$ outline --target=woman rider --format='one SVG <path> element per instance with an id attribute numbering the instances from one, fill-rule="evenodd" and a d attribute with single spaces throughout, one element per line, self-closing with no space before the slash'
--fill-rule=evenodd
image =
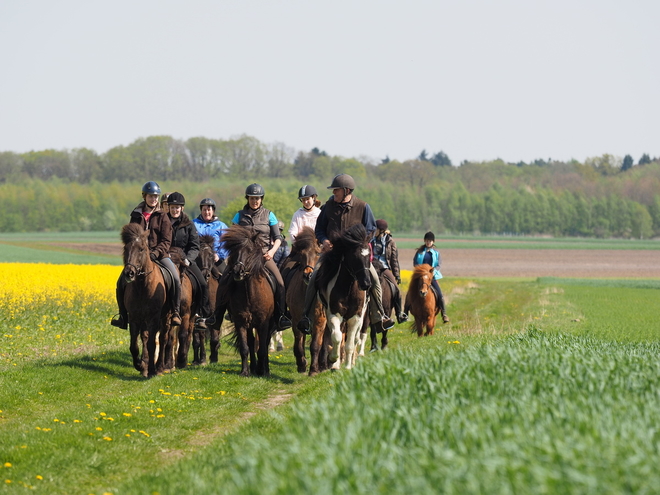
<path id="1" fill-rule="evenodd" d="M 200 317 L 196 322 L 198 327 L 202 328 L 206 328 L 205 319 L 211 316 L 210 311 L 208 286 L 206 280 L 196 262 L 200 249 L 199 238 L 196 227 L 186 213 L 183 211 L 185 206 L 185 198 L 181 193 L 177 192 L 169 193 L 167 201 L 169 211 L 168 216 L 172 224 L 173 231 L 171 248 L 181 248 L 185 256 L 184 262 L 188 270 L 196 280 L 201 293 Z M 209 321 L 210 325 L 214 321 Z"/>
<path id="2" fill-rule="evenodd" d="M 398 258 L 398 249 L 389 229 L 386 221 L 379 218 L 376 222 L 376 231 L 375 235 L 370 242 L 374 259 L 377 259 L 383 267 L 382 274 L 390 283 L 394 299 L 394 305 L 398 323 L 400 324 L 408 321 L 408 316 L 402 310 L 401 294 L 397 286 L 401 283 L 399 259 Z"/>
<path id="3" fill-rule="evenodd" d="M 443 296 L 437 281 L 442 278 L 439 268 L 441 264 L 441 257 L 439 251 L 434 248 L 435 237 L 433 232 L 428 231 L 424 237 L 424 244 L 417 250 L 413 259 L 413 265 L 426 264 L 430 265 L 433 269 L 434 276 L 432 284 L 439 297 L 436 300 L 436 306 L 442 314 L 443 323 L 447 323 L 450 321 L 445 311 L 445 305 Z"/>
<path id="4" fill-rule="evenodd" d="M 302 205 L 293 215 L 291 221 L 290 226 L 288 231 L 293 242 L 302 229 L 307 226 L 314 230 L 316 225 L 317 219 L 321 211 L 320 208 L 321 203 L 317 198 L 318 194 L 315 188 L 310 185 L 304 185 L 299 189 L 298 198 Z"/>
<path id="5" fill-rule="evenodd" d="M 265 262 L 265 267 L 273 276 L 276 281 L 275 306 L 277 326 L 277 330 L 281 331 L 291 327 L 291 321 L 286 315 L 286 304 L 284 283 L 278 268 L 273 260 L 273 256 L 277 252 L 282 240 L 276 216 L 269 210 L 263 207 L 264 189 L 261 185 L 255 183 L 246 187 L 245 196 L 247 203 L 242 210 L 238 211 L 232 220 L 232 224 L 251 227 L 260 233 Z M 227 307 L 219 303 L 215 313 L 216 321 L 216 326 L 220 323 Z M 228 275 L 230 270 L 225 270 Z"/>
<path id="6" fill-rule="evenodd" d="M 148 243 L 152 261 L 159 261 L 171 272 L 174 282 L 174 295 L 171 301 L 171 309 L 173 313 L 171 323 L 175 326 L 182 324 L 179 313 L 180 303 L 180 282 L 178 270 L 169 257 L 169 250 L 172 240 L 172 226 L 167 216 L 159 207 L 159 197 L 161 190 L 158 184 L 152 180 L 144 184 L 142 188 L 143 201 L 131 212 L 130 223 L 138 223 L 149 232 Z M 119 317 L 110 321 L 112 325 L 124 329 L 128 329 L 128 314 L 124 304 L 124 294 L 125 284 L 123 276 L 120 276 L 117 285 L 116 293 L 119 310 Z"/>

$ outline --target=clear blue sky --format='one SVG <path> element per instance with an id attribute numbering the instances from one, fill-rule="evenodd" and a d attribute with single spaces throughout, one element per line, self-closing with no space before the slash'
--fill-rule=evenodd
<path id="1" fill-rule="evenodd" d="M 455 164 L 463 160 L 583 159 L 608 153 L 619 156 L 631 153 L 636 163 L 642 153 L 660 156 L 660 0 L 455 0 L 335 0 L 329 1 L 169 0 L 1 0 L 0 5 L 0 152 L 87 147 L 100 152 L 153 134 L 185 139 L 196 136 L 225 139 L 245 133 L 267 143 L 282 142 L 298 150 L 321 149 L 340 156 L 403 159 L 416 157 L 421 150 L 446 152 Z"/>

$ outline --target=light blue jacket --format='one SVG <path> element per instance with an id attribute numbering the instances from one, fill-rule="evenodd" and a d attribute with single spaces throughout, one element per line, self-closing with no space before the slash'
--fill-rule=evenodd
<path id="1" fill-rule="evenodd" d="M 210 222 L 206 222 L 200 217 L 194 218 L 193 222 L 200 236 L 205 235 L 209 235 L 214 237 L 214 246 L 220 260 L 221 261 L 227 258 L 229 254 L 224 248 L 223 244 L 220 240 L 221 236 L 228 227 L 216 217 Z"/>
<path id="2" fill-rule="evenodd" d="M 434 279 L 439 280 L 443 277 L 439 269 L 441 263 L 441 259 L 439 251 L 433 248 L 430 249 L 424 248 L 418 251 L 417 251 L 413 259 L 413 267 L 424 263 L 424 259 L 427 252 L 431 253 L 432 260 L 431 267 L 434 268 Z"/>

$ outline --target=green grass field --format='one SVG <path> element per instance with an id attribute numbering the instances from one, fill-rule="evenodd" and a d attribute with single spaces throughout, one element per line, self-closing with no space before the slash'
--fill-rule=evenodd
<path id="1" fill-rule="evenodd" d="M 246 493 L 659 493 L 660 421 L 660 327 L 656 324 L 660 283 L 652 281 L 544 279 L 534 281 L 445 279 L 440 283 L 448 297 L 451 324 L 436 328 L 435 336 L 419 339 L 401 324 L 391 332 L 390 351 L 369 354 L 352 370 L 309 377 L 296 373 L 289 332 L 285 332 L 285 351 L 271 353 L 271 378 L 239 378 L 240 358 L 224 344 L 219 364 L 186 369 L 145 381 L 132 369 L 126 332 L 107 325 L 115 307 L 109 304 L 64 308 L 51 303 L 29 308 L 19 322 L 0 314 L 0 490 L 7 493 L 183 494 Z"/>

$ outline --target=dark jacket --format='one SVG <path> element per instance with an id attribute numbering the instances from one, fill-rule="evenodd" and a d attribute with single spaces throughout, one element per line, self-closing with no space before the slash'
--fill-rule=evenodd
<path id="1" fill-rule="evenodd" d="M 375 219 L 369 205 L 355 196 L 352 196 L 348 202 L 342 203 L 336 203 L 332 197 L 323 206 L 316 223 L 315 232 L 317 239 L 321 243 L 327 239 L 330 240 L 333 235 L 336 235 L 347 228 L 360 223 L 364 225 L 368 235 L 371 235 L 376 229 Z"/>
<path id="2" fill-rule="evenodd" d="M 385 251 L 384 256 L 394 277 L 398 280 L 400 279 L 400 267 L 398 257 L 398 249 L 389 231 L 382 236 L 385 238 Z M 375 258 L 376 256 L 377 249 L 376 244 L 380 243 L 381 239 L 375 237 L 370 242 Z"/>
<path id="3" fill-rule="evenodd" d="M 172 239 L 172 227 L 168 215 L 159 209 L 153 212 L 150 217 L 148 224 L 142 213 L 146 202 L 143 201 L 131 212 L 130 223 L 140 223 L 145 230 L 149 230 L 148 243 L 150 251 L 156 253 L 158 259 L 169 258 L 169 251 Z"/>
<path id="4" fill-rule="evenodd" d="M 173 219 L 170 217 L 172 223 L 173 235 L 171 247 L 177 247 L 183 249 L 186 257 L 191 263 L 195 261 L 199 254 L 200 246 L 198 233 L 196 227 L 187 215 L 183 211 L 178 219 Z"/>

